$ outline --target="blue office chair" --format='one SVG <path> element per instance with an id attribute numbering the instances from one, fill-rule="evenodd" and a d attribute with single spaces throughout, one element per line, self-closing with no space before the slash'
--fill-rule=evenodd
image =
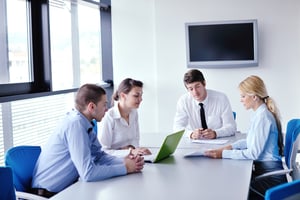
<path id="1" fill-rule="evenodd" d="M 269 177 L 273 175 L 282 175 L 287 174 L 285 175 L 290 175 L 293 180 L 299 179 L 300 178 L 299 173 L 299 167 L 297 161 L 296 163 L 296 158 L 300 144 L 300 119 L 293 119 L 288 122 L 287 127 L 285 139 L 284 154 L 284 159 L 287 169 L 279 170 L 266 173 L 256 177 L 254 181 L 258 181 Z M 258 192 L 251 188 L 249 188 L 253 191 L 257 193 L 262 196 L 265 196 L 263 195 Z"/>
<path id="2" fill-rule="evenodd" d="M 2 167 L 1 165 L 0 170 L 0 199 L 7 200 L 16 200 L 15 189 L 13 183 L 13 176 L 11 168 L 7 167 Z"/>
<path id="3" fill-rule="evenodd" d="M 271 188 L 267 190 L 265 196 L 265 200 L 282 200 L 286 198 L 287 198 L 290 200 L 294 199 L 295 200 L 299 200 L 300 198 L 300 180 L 295 180 L 297 181 L 294 181 L 282 184 Z"/>
<path id="4" fill-rule="evenodd" d="M 27 199 L 48 199 L 43 197 L 29 193 L 31 188 L 32 176 L 35 165 L 38 158 L 40 154 L 41 150 L 40 146 L 16 146 L 18 147 L 13 147 L 8 150 L 5 155 L 5 165 L 11 168 L 13 173 L 13 181 L 16 191 L 16 195 L 18 198 Z"/>
<path id="5" fill-rule="evenodd" d="M 293 119 L 289 121 L 287 127 L 287 132 L 285 140 L 285 147 L 284 152 L 285 158 L 285 162 L 288 168 L 292 170 L 290 174 L 293 180 L 295 180 L 300 179 L 299 170 L 299 165 L 296 161 L 296 158 L 300 144 L 300 136 L 299 138 L 300 132 L 300 119 Z"/>

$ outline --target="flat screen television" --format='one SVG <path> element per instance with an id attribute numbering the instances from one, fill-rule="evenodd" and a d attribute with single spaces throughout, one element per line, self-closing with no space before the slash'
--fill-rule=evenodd
<path id="1" fill-rule="evenodd" d="M 223 68 L 246 67 L 258 66 L 258 35 L 257 20 L 253 19 L 254 20 L 245 20 L 223 21 L 208 22 L 188 23 L 185 24 L 187 51 L 187 64 L 188 68 Z"/>

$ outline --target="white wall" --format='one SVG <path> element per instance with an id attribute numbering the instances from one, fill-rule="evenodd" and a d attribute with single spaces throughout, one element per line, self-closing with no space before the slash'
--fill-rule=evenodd
<path id="1" fill-rule="evenodd" d="M 239 131 L 247 131 L 251 111 L 246 111 L 239 101 L 239 93 L 237 86 L 240 81 L 252 74 L 258 75 L 264 79 L 270 96 L 275 99 L 281 112 L 283 126 L 285 131 L 287 121 L 292 118 L 300 118 L 300 95 L 298 87 L 300 83 L 298 76 L 300 72 L 300 62 L 299 58 L 300 52 L 300 0 L 289 0 L 285 1 L 279 0 L 195 0 L 112 0 L 112 21 L 114 76 L 116 85 L 127 76 L 141 80 L 145 83 L 143 101 L 139 110 L 141 131 L 145 133 L 150 132 L 171 132 L 173 120 L 177 100 L 182 93 L 186 92 L 182 82 L 183 74 L 188 70 L 186 66 L 186 52 L 184 23 L 191 22 L 222 20 L 257 19 L 259 31 L 259 66 L 255 67 L 235 69 L 201 69 L 206 77 L 207 87 L 225 92 L 228 96 L 231 102 L 233 110 L 237 112 L 237 122 Z"/>

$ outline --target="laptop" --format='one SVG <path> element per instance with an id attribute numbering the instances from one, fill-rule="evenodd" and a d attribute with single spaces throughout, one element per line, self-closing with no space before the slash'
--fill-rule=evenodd
<path id="1" fill-rule="evenodd" d="M 175 152 L 180 140 L 182 137 L 184 133 L 184 129 L 180 131 L 176 132 L 166 136 L 158 152 L 157 153 L 153 153 L 150 155 L 144 155 L 144 160 L 145 162 L 156 163 L 168 157 Z"/>

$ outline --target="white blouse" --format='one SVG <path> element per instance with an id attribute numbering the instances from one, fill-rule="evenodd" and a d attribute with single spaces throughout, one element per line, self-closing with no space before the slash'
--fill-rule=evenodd
<path id="1" fill-rule="evenodd" d="M 138 119 L 138 113 L 136 109 L 132 110 L 129 115 L 129 123 L 123 118 L 121 116 L 120 112 L 118 108 L 118 102 L 116 102 L 115 105 L 106 112 L 102 120 L 98 124 L 98 138 L 103 148 L 106 152 L 120 157 L 128 155 L 129 150 L 120 150 L 120 148 L 130 145 L 132 145 L 135 147 L 139 147 L 139 143 L 140 135 Z"/>

